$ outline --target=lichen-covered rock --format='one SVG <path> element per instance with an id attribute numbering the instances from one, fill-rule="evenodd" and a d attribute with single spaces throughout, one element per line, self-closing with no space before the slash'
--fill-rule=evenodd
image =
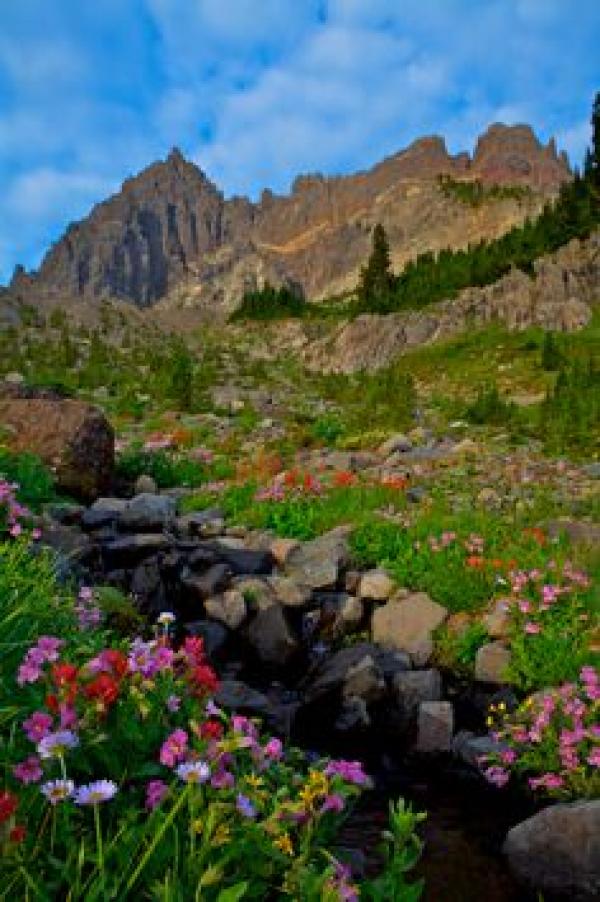
<path id="1" fill-rule="evenodd" d="M 3 440 L 12 451 L 19 453 L 30 452 L 38 456 L 55 473 L 58 489 L 80 500 L 92 501 L 110 488 L 114 467 L 114 433 L 107 419 L 100 410 L 82 401 L 64 398 L 20 397 L 7 398 L 0 394 L 0 423 L 3 429 Z"/>

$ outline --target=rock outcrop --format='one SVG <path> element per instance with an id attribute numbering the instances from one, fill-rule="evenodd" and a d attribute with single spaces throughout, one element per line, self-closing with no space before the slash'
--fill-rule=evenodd
<path id="1" fill-rule="evenodd" d="M 334 334 L 319 342 L 307 344 L 303 355 L 309 368 L 320 371 L 351 373 L 363 369 L 374 370 L 386 365 L 404 351 L 432 341 L 450 337 L 467 329 L 500 321 L 510 329 L 522 329 L 533 326 L 560 331 L 574 331 L 586 325 L 592 317 L 591 305 L 600 300 L 600 232 L 596 232 L 586 241 L 574 240 L 554 254 L 536 261 L 533 278 L 516 269 L 488 287 L 466 289 L 455 299 L 433 304 L 423 311 L 391 314 L 385 316 L 366 314 L 342 325 Z"/>
<path id="2" fill-rule="evenodd" d="M 571 174 L 566 159 L 558 155 L 552 142 L 544 148 L 528 126 L 506 126 L 495 124 L 480 138 L 472 160 L 467 153 L 450 156 L 441 137 L 423 138 L 364 172 L 345 177 L 303 176 L 296 179 L 288 196 L 277 196 L 266 190 L 257 204 L 245 198 L 226 199 L 199 169 L 174 149 L 164 162 L 157 162 L 124 183 L 120 192 L 95 207 L 87 218 L 72 225 L 47 254 L 37 274 L 28 274 L 18 267 L 11 287 L 16 296 L 28 300 L 42 295 L 69 296 L 91 301 L 112 296 L 145 308 L 168 296 L 175 305 L 226 310 L 238 303 L 244 291 L 268 282 L 293 286 L 312 299 L 353 287 L 358 269 L 368 253 L 372 226 L 380 220 L 388 232 L 394 265 L 398 267 L 421 251 L 466 244 L 484 237 L 495 237 L 539 210 L 544 199 L 553 194 Z M 475 208 L 442 192 L 438 179 L 443 175 L 490 183 L 518 185 L 532 190 L 520 196 L 500 198 Z"/>

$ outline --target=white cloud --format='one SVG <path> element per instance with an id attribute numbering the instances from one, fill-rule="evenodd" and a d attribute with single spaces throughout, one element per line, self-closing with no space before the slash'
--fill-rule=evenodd
<path id="1" fill-rule="evenodd" d="M 63 172 L 47 167 L 42 167 L 18 176 L 13 182 L 5 201 L 7 210 L 17 217 L 22 217 L 28 221 L 45 219 L 59 209 L 66 214 L 71 210 L 71 215 L 77 211 L 81 216 L 81 208 L 85 209 L 94 198 L 101 197 L 115 187 L 109 180 L 91 173 Z"/>

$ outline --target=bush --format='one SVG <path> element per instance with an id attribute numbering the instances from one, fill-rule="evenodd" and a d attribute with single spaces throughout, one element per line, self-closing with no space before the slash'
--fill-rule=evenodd
<path id="1" fill-rule="evenodd" d="M 2 476 L 9 482 L 17 484 L 17 496 L 19 501 L 34 511 L 38 511 L 43 504 L 56 500 L 54 478 L 48 469 L 37 456 L 29 453 L 19 454 L 14 454 L 0 447 L 0 479 Z"/>
<path id="2" fill-rule="evenodd" d="M 517 412 L 515 403 L 505 401 L 500 395 L 496 385 L 480 388 L 474 402 L 468 406 L 465 412 L 465 417 L 471 423 L 479 425 L 508 425 L 514 422 Z"/>
<path id="3" fill-rule="evenodd" d="M 292 317 L 300 317 L 304 314 L 306 305 L 304 298 L 300 293 L 285 286 L 276 289 L 267 283 L 263 289 L 246 292 L 239 307 L 230 318 L 232 322 L 250 319 L 261 320 L 271 320 Z"/>

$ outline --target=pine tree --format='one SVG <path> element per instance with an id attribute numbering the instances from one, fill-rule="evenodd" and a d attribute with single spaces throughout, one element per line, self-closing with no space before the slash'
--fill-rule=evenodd
<path id="1" fill-rule="evenodd" d="M 588 179 L 596 190 L 600 192 L 600 91 L 596 95 L 593 107 L 591 120 L 592 128 L 592 144 L 586 154 L 584 171 L 586 179 Z"/>
<path id="2" fill-rule="evenodd" d="M 359 309 L 384 312 L 389 304 L 389 297 L 393 287 L 393 275 L 391 269 L 389 246 L 385 230 L 379 222 L 375 227 L 373 233 L 371 254 L 367 263 L 361 270 L 359 282 L 357 289 L 357 304 Z"/>

